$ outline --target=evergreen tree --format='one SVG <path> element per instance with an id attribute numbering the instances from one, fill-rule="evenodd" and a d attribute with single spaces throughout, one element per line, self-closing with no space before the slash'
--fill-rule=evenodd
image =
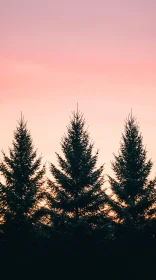
<path id="1" fill-rule="evenodd" d="M 54 180 L 48 180 L 48 185 L 50 189 L 50 193 L 48 197 L 49 203 L 49 213 L 52 224 L 52 228 L 60 232 L 67 232 L 79 234 L 85 231 L 86 233 L 93 229 L 101 228 L 104 224 L 104 219 L 108 222 L 104 208 L 105 197 L 104 193 L 101 189 L 104 183 L 104 179 L 102 174 L 103 170 L 103 166 L 96 168 L 98 156 L 98 150 L 93 156 L 93 143 L 90 141 L 88 132 L 85 128 L 85 121 L 82 114 L 81 115 L 78 111 L 73 113 L 73 117 L 71 120 L 67 130 L 67 134 L 62 139 L 61 146 L 64 158 L 56 153 L 60 169 L 52 164 L 50 170 Z"/>
<path id="2" fill-rule="evenodd" d="M 14 132 L 13 149 L 9 148 L 9 157 L 3 151 L 3 160 L 0 164 L 0 171 L 2 176 L 4 180 L 4 183 L 1 182 L 0 187 L 0 197 L 3 204 L 3 208 L 1 208 L 1 213 L 3 216 L 3 222 L 0 227 L 3 229 L 4 233 L 10 236 L 23 237 L 28 234 L 28 229 L 31 229 L 35 223 L 34 216 L 35 212 L 38 208 L 38 203 L 42 193 L 41 189 L 44 182 L 45 166 L 41 166 L 41 157 L 37 157 L 37 151 L 35 151 L 32 141 L 31 135 L 27 128 L 27 125 L 22 116 L 19 122 L 16 131 Z"/>
<path id="3" fill-rule="evenodd" d="M 112 198 L 109 202 L 114 212 L 113 218 L 114 218 L 118 221 L 118 225 L 123 225 L 125 229 L 127 229 L 128 234 L 130 235 L 137 232 L 144 232 L 145 229 L 149 227 L 154 215 L 155 215 L 156 209 L 154 204 L 156 197 L 156 191 L 155 187 L 156 183 L 156 179 L 152 180 L 148 179 L 152 166 L 151 160 L 147 160 L 147 152 L 143 145 L 143 140 L 142 136 L 139 132 L 139 127 L 137 123 L 135 118 L 131 114 L 126 121 L 125 126 L 125 131 L 122 135 L 122 139 L 119 154 L 118 156 L 114 155 L 115 160 L 112 164 L 112 168 L 114 172 L 116 177 L 115 179 L 109 176 L 109 180 L 112 192 Z"/>

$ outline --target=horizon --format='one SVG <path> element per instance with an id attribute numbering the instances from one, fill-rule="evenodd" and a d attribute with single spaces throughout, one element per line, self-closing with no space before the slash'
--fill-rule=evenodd
<path id="1" fill-rule="evenodd" d="M 29 129 L 29 125 L 22 111 L 21 113 L 21 117 L 17 120 L 16 121 L 16 125 L 12 133 L 12 140 L 13 142 L 14 138 L 13 132 L 17 130 L 16 129 L 21 118 L 22 117 L 27 126 L 27 128 L 31 135 L 34 147 L 37 151 L 38 156 L 42 156 L 42 164 L 45 164 L 46 166 L 46 175 L 49 179 L 51 177 L 52 179 L 52 176 L 49 169 L 50 169 L 50 164 L 52 163 L 59 168 L 60 168 L 58 164 L 58 163 L 55 152 L 56 153 L 60 154 L 64 159 L 64 155 L 61 149 L 61 145 L 59 142 L 60 146 L 60 151 L 53 151 L 53 153 L 55 156 L 54 161 L 50 160 L 50 156 L 48 161 L 45 157 L 44 155 L 40 150 L 38 153 L 38 149 L 36 146 L 34 142 L 33 136 L 33 132 Z M 103 187 L 107 189 L 107 188 L 111 187 L 106 183 L 108 181 L 107 176 L 108 175 L 110 175 L 115 178 L 115 175 L 111 168 L 110 167 L 110 172 L 106 174 L 105 172 L 105 168 L 107 170 L 105 167 L 105 163 L 103 163 L 99 161 L 100 149 L 97 148 L 94 139 L 91 137 L 89 129 L 89 125 L 87 125 L 85 118 L 85 114 L 78 109 L 78 102 L 77 104 L 77 108 L 74 112 L 74 109 L 69 117 L 70 118 L 68 124 L 66 125 L 66 129 L 63 134 L 62 132 L 62 138 L 67 132 L 67 128 L 69 124 L 70 126 L 70 121 L 73 113 L 78 112 L 83 115 L 84 121 L 85 119 L 85 124 L 84 129 L 87 130 L 90 136 L 90 141 L 94 143 L 93 150 L 92 154 L 95 154 L 96 151 L 99 150 L 98 160 L 96 166 L 99 167 L 102 165 L 104 165 L 104 171 L 103 173 L 105 181 Z M 128 117 L 128 116 L 132 115 L 136 121 L 139 127 L 139 131 L 142 136 L 144 136 L 143 135 L 140 128 L 139 123 L 137 119 L 133 114 L 131 108 L 131 112 L 130 112 L 125 120 L 126 121 Z M 120 142 L 122 138 L 122 132 L 124 135 L 124 131 L 125 127 L 123 124 L 123 131 L 122 129 L 120 140 L 118 144 L 119 144 L 118 151 L 115 155 L 118 155 L 118 153 L 120 149 Z M 153 166 L 149 176 L 149 180 L 155 172 L 156 173 Z M 147 162 L 150 158 L 148 156 L 148 151 L 145 144 L 143 142 L 143 145 L 147 152 Z M 0 149 L 3 150 L 7 155 L 9 151 L 9 149 L 5 151 L 4 149 Z M 9 144 L 9 148 L 12 148 L 12 142 L 10 146 Z M 3 181 L 3 177 L 0 175 L 2 181 Z M 154 162 L 152 160 L 153 164 L 154 165 Z M 111 161 L 114 161 L 114 157 L 113 160 Z M 60 140 L 61 143 L 61 139 Z"/>

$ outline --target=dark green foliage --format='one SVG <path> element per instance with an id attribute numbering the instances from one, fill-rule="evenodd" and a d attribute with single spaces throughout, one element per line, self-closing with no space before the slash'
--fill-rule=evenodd
<path id="1" fill-rule="evenodd" d="M 139 127 L 134 118 L 131 114 L 126 122 L 125 127 L 125 132 L 122 136 L 122 140 L 120 148 L 119 155 L 115 156 L 115 160 L 112 164 L 112 168 L 117 178 L 115 179 L 109 176 L 109 181 L 111 186 L 112 194 L 112 200 L 110 200 L 110 204 L 115 213 L 115 217 L 118 221 L 118 223 L 124 225 L 125 230 L 127 227 L 128 234 L 131 235 L 133 231 L 142 232 L 149 226 L 152 220 L 153 215 L 155 215 L 155 210 L 154 205 L 156 197 L 156 192 L 155 187 L 156 183 L 156 179 L 152 180 L 148 179 L 152 166 L 151 160 L 146 161 L 146 155 L 147 153 L 142 143 L 143 140 L 141 135 L 139 132 Z"/>
<path id="2" fill-rule="evenodd" d="M 0 164 L 0 171 L 3 178 L 5 182 L 2 184 L 1 182 L 1 191 L 0 196 L 3 206 L 1 209 L 1 214 L 3 218 L 2 228 L 6 232 L 13 236 L 15 234 L 17 238 L 21 231 L 26 234 L 27 230 L 26 229 L 30 228 L 34 223 L 33 215 L 38 207 L 38 202 L 40 198 L 41 194 L 41 188 L 43 184 L 44 180 L 45 168 L 41 166 L 41 157 L 37 158 L 37 153 L 34 149 L 30 132 L 27 130 L 27 126 L 25 122 L 23 117 L 21 117 L 14 135 L 13 148 L 9 148 L 9 157 L 3 151 L 3 160 Z"/>
<path id="3" fill-rule="evenodd" d="M 93 149 L 93 145 L 90 141 L 88 132 L 84 129 L 85 122 L 82 115 L 78 112 L 74 113 L 67 131 L 67 136 L 64 136 L 62 140 L 61 145 L 64 156 L 64 159 L 58 154 L 56 153 L 60 169 L 57 168 L 51 163 L 51 173 L 55 180 L 48 180 L 48 184 L 52 193 L 48 197 L 51 211 L 50 212 L 52 225 L 56 230 L 64 232 L 79 233 L 84 231 L 88 233 L 91 229 L 100 228 L 104 225 L 104 220 L 107 220 L 103 210 L 105 199 L 104 193 L 101 189 L 104 183 L 104 179 L 102 174 L 103 170 L 103 166 L 96 168 L 96 166 L 98 155 L 98 151 L 92 156 Z"/>

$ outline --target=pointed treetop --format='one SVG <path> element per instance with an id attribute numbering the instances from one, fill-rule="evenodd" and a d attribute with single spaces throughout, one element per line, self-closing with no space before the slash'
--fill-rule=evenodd
<path id="1" fill-rule="evenodd" d="M 20 123 L 24 123 L 24 116 L 21 110 L 21 116 L 19 122 Z"/>
<path id="2" fill-rule="evenodd" d="M 126 120 L 125 119 L 125 123 L 126 127 L 125 125 L 126 128 L 128 124 L 131 125 L 129 124 L 133 125 L 132 124 L 134 125 L 135 122 L 135 127 L 136 125 L 139 129 L 137 121 L 138 120 L 134 117 L 133 112 L 131 107 L 131 110 Z"/>
<path id="3" fill-rule="evenodd" d="M 80 113 L 78 105 L 78 101 L 77 104 L 77 108 L 75 112 L 72 112 L 75 114 L 72 114 L 76 117 L 75 118 L 77 121 L 81 119 L 83 114 L 81 113 Z"/>
<path id="4" fill-rule="evenodd" d="M 133 118 L 132 107 L 131 109 L 130 118 L 132 119 Z"/>
<path id="5" fill-rule="evenodd" d="M 23 115 L 21 110 L 21 121 L 23 119 Z"/>
<path id="6" fill-rule="evenodd" d="M 22 111 L 21 110 L 21 114 L 19 119 L 17 120 L 18 126 L 19 127 L 23 129 L 25 128 L 26 130 L 27 122 L 26 120 L 25 122 L 24 116 Z"/>

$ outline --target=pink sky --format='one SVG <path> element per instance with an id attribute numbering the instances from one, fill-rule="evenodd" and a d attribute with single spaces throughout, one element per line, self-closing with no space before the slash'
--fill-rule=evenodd
<path id="1" fill-rule="evenodd" d="M 13 131 L 16 127 L 16 122 L 19 118 L 21 110 L 28 122 L 28 127 L 31 131 L 35 146 L 47 161 L 56 162 L 55 152 L 60 152 L 60 140 L 66 130 L 72 111 L 76 109 L 77 101 L 80 109 L 84 114 L 91 137 L 95 142 L 95 148 L 100 148 L 99 164 L 105 163 L 105 173 L 111 173 L 110 162 L 113 158 L 113 152 L 117 153 L 122 132 L 124 128 L 124 121 L 132 108 L 134 114 L 137 118 L 144 138 L 144 144 L 147 145 L 148 155 L 156 164 L 156 111 L 155 107 L 156 101 L 156 21 L 155 13 L 156 9 L 156 0 L 95 0 L 54 0 L 6 0 L 0 2 L 0 118 L 0 126 L 1 130 L 0 147 L 7 152 L 13 138 Z M 151 175 L 155 175 L 156 165 L 155 164 Z"/>

